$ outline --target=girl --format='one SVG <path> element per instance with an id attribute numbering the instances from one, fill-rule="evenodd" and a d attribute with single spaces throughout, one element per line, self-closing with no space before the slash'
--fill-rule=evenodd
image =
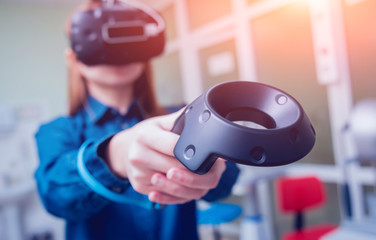
<path id="1" fill-rule="evenodd" d="M 173 149 L 179 136 L 169 131 L 180 112 L 166 115 L 167 111 L 158 105 L 153 88 L 150 65 L 148 62 L 135 62 L 124 65 L 108 65 L 104 64 L 89 66 L 77 60 L 75 51 L 67 49 L 65 53 L 69 72 L 68 76 L 69 108 L 68 116 L 61 117 L 41 126 L 36 136 L 40 159 L 40 164 L 35 174 L 41 199 L 48 212 L 67 220 L 66 239 L 94 240 L 98 239 L 159 239 L 163 240 L 184 239 L 194 240 L 198 238 L 195 213 L 196 209 L 194 200 L 201 199 L 211 201 L 228 196 L 238 174 L 238 168 L 232 163 L 219 159 L 206 175 L 198 175 L 186 170 L 174 156 Z M 80 7 L 78 12 L 100 7 L 101 1 L 93 1 Z M 127 203 L 121 203 L 95 189 L 101 187 L 110 196 L 120 196 L 127 199 Z M 163 209 L 155 210 L 151 208 L 156 203 L 166 205 Z M 68 36 L 70 33 L 70 24 L 68 24 Z"/>

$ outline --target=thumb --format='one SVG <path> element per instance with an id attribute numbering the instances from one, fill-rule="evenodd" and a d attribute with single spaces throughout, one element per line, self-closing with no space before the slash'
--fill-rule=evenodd
<path id="1" fill-rule="evenodd" d="M 159 117 L 156 118 L 157 123 L 159 127 L 166 131 L 171 131 L 173 127 L 175 122 L 180 115 L 184 112 L 185 108 L 186 107 L 184 107 L 179 110 L 173 113 Z"/>

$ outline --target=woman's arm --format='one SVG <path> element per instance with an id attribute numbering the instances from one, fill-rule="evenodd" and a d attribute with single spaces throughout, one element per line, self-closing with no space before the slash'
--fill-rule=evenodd
<path id="1" fill-rule="evenodd" d="M 40 161 L 38 168 L 35 174 L 39 193 L 43 203 L 48 211 L 57 216 L 73 220 L 83 219 L 91 216 L 97 213 L 105 206 L 111 202 L 107 199 L 96 194 L 91 190 L 83 180 L 80 175 L 77 168 L 77 159 L 78 151 L 83 142 L 82 135 L 83 130 L 72 118 L 59 118 L 51 123 L 41 126 L 36 135 L 36 139 Z M 98 147 L 102 140 L 94 140 L 94 143 L 85 152 L 83 159 L 86 166 L 97 180 L 110 189 L 124 190 L 128 188 L 129 181 L 115 177 L 97 153 Z"/>
<path id="2" fill-rule="evenodd" d="M 112 137 L 106 145 L 106 163 L 97 152 L 104 140 L 97 140 L 84 151 L 83 162 L 96 180 L 109 189 L 127 195 L 131 198 L 141 195 L 147 195 L 151 201 L 166 204 L 184 203 L 204 196 L 213 199 L 224 196 L 228 194 L 238 173 L 231 168 L 226 167 L 225 161 L 218 159 L 209 172 L 204 175 L 197 175 L 187 170 L 173 155 L 173 149 L 179 136 L 169 131 L 179 113 L 154 118 L 143 121 L 131 128 L 123 131 Z M 111 201 L 93 191 L 81 177 L 77 168 L 77 159 L 78 151 L 84 141 L 80 135 L 80 126 L 74 126 L 66 117 L 62 119 L 41 127 L 36 136 L 40 159 L 40 164 L 36 173 L 39 193 L 47 210 L 55 215 L 69 219 L 75 220 L 89 217 L 97 213 Z"/>
<path id="3" fill-rule="evenodd" d="M 168 115 L 149 119 L 140 123 L 133 128 L 118 134 L 110 141 L 108 148 L 108 160 L 112 169 L 120 176 L 128 178 L 134 189 L 138 192 L 148 195 L 151 201 L 166 204 L 174 204 L 187 202 L 195 199 L 199 199 L 205 196 L 209 200 L 215 200 L 227 196 L 231 191 L 232 186 L 236 180 L 238 173 L 237 167 L 231 163 L 227 163 L 222 159 L 218 159 L 207 174 L 203 175 L 199 175 L 191 172 L 187 169 L 174 157 L 173 150 L 179 136 L 171 132 L 174 121 L 178 117 L 180 112 Z M 124 146 L 130 146 L 126 149 Z"/>
<path id="4" fill-rule="evenodd" d="M 153 206 L 146 195 L 150 190 L 145 192 L 143 185 L 146 180 L 146 185 L 152 186 L 150 178 L 144 178 L 155 168 L 161 171 L 180 164 L 171 154 L 168 149 L 173 148 L 178 136 L 168 131 L 158 131 L 160 124 L 173 124 L 175 116 L 146 120 L 129 129 L 123 131 L 110 138 L 97 139 L 80 152 L 85 141 L 83 124 L 74 118 L 60 118 L 48 124 L 42 125 L 36 135 L 40 163 L 35 175 L 40 196 L 47 210 L 54 215 L 68 219 L 75 220 L 91 217 L 100 211 L 111 202 L 107 197 L 95 190 L 82 176 L 82 172 L 78 167 L 78 153 L 82 152 L 83 162 L 90 174 L 99 184 L 112 191 L 128 198 L 135 204 L 150 207 Z M 121 139 L 118 153 L 121 160 L 128 164 L 130 176 L 120 174 L 112 165 L 108 166 L 109 162 L 102 158 L 106 154 L 101 154 L 102 150 L 116 142 L 115 139 Z M 151 140 L 153 147 L 144 144 L 144 138 Z M 132 187 L 129 181 L 132 180 Z M 167 150 L 167 154 L 162 153 Z M 139 204 L 139 200 L 144 203 Z"/>

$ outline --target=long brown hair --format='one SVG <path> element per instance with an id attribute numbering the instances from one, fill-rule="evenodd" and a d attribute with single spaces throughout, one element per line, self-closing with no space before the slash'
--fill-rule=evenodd
<path id="1" fill-rule="evenodd" d="M 143 73 L 140 78 L 136 80 L 133 87 L 135 97 L 139 102 L 145 113 L 149 117 L 160 115 L 165 113 L 162 107 L 158 103 L 155 91 L 154 85 L 154 81 L 152 71 L 151 64 L 148 62 Z M 71 116 L 75 115 L 84 105 L 88 95 L 85 79 L 83 77 L 80 73 L 75 59 L 73 63 L 68 65 L 68 98 L 69 102 L 68 109 L 68 114 Z M 79 6 L 75 11 L 81 11 L 93 9 L 101 5 L 103 1 L 97 0 L 93 0 Z M 69 18 L 66 25 L 66 31 L 69 37 L 71 33 L 71 23 Z"/>

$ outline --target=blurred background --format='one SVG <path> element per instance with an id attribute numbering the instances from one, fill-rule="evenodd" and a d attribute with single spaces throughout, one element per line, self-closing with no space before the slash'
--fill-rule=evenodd
<path id="1" fill-rule="evenodd" d="M 285 167 L 262 169 L 251 167 L 242 167 L 242 174 L 232 196 L 225 201 L 243 206 L 243 215 L 221 229 L 224 236 L 231 239 L 280 239 L 283 233 L 293 228 L 293 216 L 282 213 L 278 206 L 276 179 L 282 176 L 314 176 L 319 178 L 324 185 L 327 198 L 322 206 L 306 214 L 306 225 L 328 222 L 342 227 L 349 220 L 359 223 L 371 216 L 372 204 L 368 200 L 373 193 L 376 182 L 376 172 L 371 161 L 367 162 L 349 161 L 357 158 L 357 151 L 353 140 L 346 131 L 352 111 L 359 102 L 376 98 L 376 31 L 373 25 L 376 21 L 376 1 L 368 0 L 141 0 L 160 11 L 166 22 L 167 45 L 164 54 L 152 61 L 159 101 L 164 105 L 174 105 L 191 102 L 204 91 L 217 83 L 234 80 L 255 81 L 272 85 L 289 93 L 299 101 L 309 116 L 317 133 L 316 145 L 310 154 L 300 161 Z M 63 53 L 69 44 L 64 32 L 66 18 L 82 0 L 0 0 L 0 152 L 0 239 L 64 239 L 64 222 L 45 212 L 36 193 L 33 175 L 38 162 L 33 135 L 40 124 L 65 113 L 67 108 L 66 81 L 66 67 Z M 247 222 L 249 200 L 257 206 L 257 216 L 262 216 L 257 223 Z M 348 186 L 348 194 L 344 197 L 343 186 Z M 202 227 L 204 239 L 211 239 L 205 232 Z M 350 205 L 351 216 L 345 211 Z"/>

